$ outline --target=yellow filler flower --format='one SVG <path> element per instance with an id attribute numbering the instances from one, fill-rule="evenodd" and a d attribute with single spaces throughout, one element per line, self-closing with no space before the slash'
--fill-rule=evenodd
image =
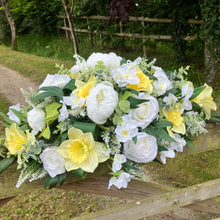
<path id="1" fill-rule="evenodd" d="M 21 154 L 21 152 L 19 152 L 23 147 L 24 143 L 25 145 L 32 144 L 32 146 L 35 142 L 35 138 L 33 134 L 29 133 L 28 129 L 26 132 L 26 135 L 24 131 L 20 130 L 17 128 L 15 123 L 13 123 L 10 128 L 6 128 L 5 130 L 6 136 L 5 145 L 8 149 L 10 153 L 10 154 L 14 155 Z"/>
<path id="2" fill-rule="evenodd" d="M 104 154 L 103 148 L 103 144 L 95 141 L 91 132 L 87 133 L 83 133 L 80 129 L 77 129 L 73 127 L 69 129 L 68 134 L 69 140 L 64 141 L 57 150 L 58 153 L 64 158 L 65 162 L 65 167 L 67 171 L 75 170 L 76 169 L 80 168 L 85 171 L 88 172 L 94 172 L 94 171 L 97 167 L 99 163 L 106 161 L 109 157 Z"/>
<path id="3" fill-rule="evenodd" d="M 216 103 L 213 101 L 212 92 L 212 87 L 208 86 L 197 96 L 197 97 L 192 100 L 192 102 L 194 102 L 200 106 L 204 111 L 207 119 L 210 119 L 211 117 L 211 110 L 215 110 L 216 112 L 217 107 Z"/>

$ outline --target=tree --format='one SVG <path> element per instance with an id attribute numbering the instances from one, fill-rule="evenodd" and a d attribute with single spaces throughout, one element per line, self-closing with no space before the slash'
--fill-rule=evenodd
<path id="1" fill-rule="evenodd" d="M 1 3 L 3 7 L 5 14 L 10 25 L 11 33 L 12 44 L 12 48 L 13 50 L 17 50 L 17 43 L 16 30 L 15 23 L 11 15 L 10 11 L 7 6 L 7 4 L 8 0 L 1 0 Z"/>
<path id="2" fill-rule="evenodd" d="M 77 53 L 79 52 L 77 39 L 74 29 L 74 21 L 72 15 L 73 10 L 75 1 L 73 0 L 72 0 L 71 5 L 71 9 L 69 9 L 68 4 L 68 0 L 62 0 L 63 4 L 67 17 L 70 29 L 71 35 L 73 42 L 74 46 L 75 54 L 79 54 Z"/>

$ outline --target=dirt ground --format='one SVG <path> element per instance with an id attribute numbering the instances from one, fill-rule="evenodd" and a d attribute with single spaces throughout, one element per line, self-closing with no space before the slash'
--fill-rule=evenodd
<path id="1" fill-rule="evenodd" d="M 17 72 L 9 69 L 0 64 L 0 94 L 7 99 L 10 104 L 14 105 L 18 103 L 22 105 L 24 105 L 25 104 L 23 95 L 22 94 L 20 90 L 20 87 L 27 91 L 31 86 L 34 90 L 38 88 L 39 87 L 28 78 L 21 75 Z M 206 220 L 215 219 L 220 216 L 218 216 L 207 212 L 198 212 L 187 209 L 180 208 L 173 210 L 163 214 L 164 215 L 160 215 L 147 218 L 143 218 L 143 220 L 159 220 L 163 219 L 164 220 Z M 145 173 L 149 177 L 148 181 L 155 183 L 158 183 L 157 179 L 149 173 Z M 217 219 L 220 220 L 220 218 Z"/>

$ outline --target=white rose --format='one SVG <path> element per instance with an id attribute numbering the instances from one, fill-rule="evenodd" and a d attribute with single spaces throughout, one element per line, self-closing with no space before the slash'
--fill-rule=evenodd
<path id="1" fill-rule="evenodd" d="M 16 105 L 10 106 L 9 108 L 9 112 L 7 114 L 9 117 L 9 119 L 14 121 L 18 123 L 20 123 L 20 120 L 11 109 L 14 109 L 18 111 L 20 110 L 20 103 L 19 103 Z"/>
<path id="2" fill-rule="evenodd" d="M 92 53 L 88 59 L 87 60 L 87 66 L 94 68 L 98 61 L 103 61 L 105 66 L 107 67 L 107 70 L 111 72 L 112 71 L 120 66 L 120 62 L 122 59 L 121 57 L 116 55 L 116 54 L 111 52 L 111 53 L 108 54 L 104 53 Z"/>
<path id="3" fill-rule="evenodd" d="M 141 92 L 137 98 L 139 99 L 143 99 L 150 100 L 147 102 L 143 102 L 145 103 L 140 104 L 138 108 L 130 110 L 129 113 L 129 114 L 134 121 L 135 121 L 137 126 L 139 127 L 139 126 L 143 129 L 147 127 L 153 120 L 157 118 L 159 110 L 159 105 L 157 99 L 152 96 L 142 93 Z"/>
<path id="4" fill-rule="evenodd" d="M 44 122 L 45 117 L 45 113 L 40 107 L 36 107 L 34 108 L 27 113 L 27 119 L 29 126 L 33 129 L 32 134 L 36 135 L 39 131 L 43 131 L 41 130 L 43 129 L 45 125 L 45 120 Z"/>
<path id="5" fill-rule="evenodd" d="M 56 86 L 62 88 L 71 80 L 70 76 L 66 75 L 62 75 L 58 74 L 52 75 L 48 74 L 43 82 L 39 87 L 40 89 L 41 87 Z"/>
<path id="6" fill-rule="evenodd" d="M 155 158 L 157 155 L 157 151 L 158 147 L 157 145 L 156 138 L 153 136 L 143 132 L 139 132 L 137 136 L 137 143 L 135 144 L 132 140 L 125 143 L 124 146 L 124 153 L 127 158 L 138 163 L 145 163 L 152 162 Z"/>
<path id="7" fill-rule="evenodd" d="M 114 89 L 112 84 L 108 82 L 103 82 L 96 85 L 96 87 L 91 89 L 86 101 L 87 113 L 89 118 L 93 121 L 98 124 L 104 124 L 112 113 L 114 112 L 114 109 L 118 102 L 118 94 Z"/>
<path id="8" fill-rule="evenodd" d="M 65 163 L 64 158 L 55 150 L 58 149 L 54 147 L 52 148 L 46 148 L 40 155 L 40 159 L 42 160 L 44 169 L 47 171 L 52 178 L 55 177 L 55 176 L 66 172 L 65 167 Z"/>

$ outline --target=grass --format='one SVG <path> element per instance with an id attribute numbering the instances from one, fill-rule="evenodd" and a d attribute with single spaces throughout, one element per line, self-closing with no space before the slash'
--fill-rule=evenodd
<path id="1" fill-rule="evenodd" d="M 42 82 L 45 77 L 48 73 L 53 74 L 57 72 L 57 69 L 55 68 L 55 64 L 64 64 L 66 68 L 70 68 L 74 65 L 74 61 L 68 61 L 60 60 L 49 58 L 42 57 L 31 54 L 25 53 L 18 51 L 13 51 L 9 48 L 5 46 L 1 45 L 0 46 L 0 58 L 1 64 L 6 66 L 7 67 L 17 71 L 25 76 L 29 77 L 33 80 L 38 82 L 38 83 Z"/>

